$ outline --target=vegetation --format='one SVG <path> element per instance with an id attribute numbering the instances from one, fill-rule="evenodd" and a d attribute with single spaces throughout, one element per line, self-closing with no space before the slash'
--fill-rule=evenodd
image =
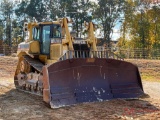
<path id="1" fill-rule="evenodd" d="M 125 46 L 125 43 L 128 43 L 126 47 L 135 48 L 142 48 L 150 50 L 150 49 L 155 48 L 159 48 L 160 46 L 160 34 L 158 34 L 160 29 L 160 16 L 159 11 L 160 13 L 160 9 L 159 5 L 155 4 L 154 4 L 151 2 L 144 1 L 140 3 L 139 3 L 136 1 L 134 1 L 128 0 L 124 14 L 124 17 L 125 19 L 123 23 L 122 30 L 123 35 L 120 39 L 119 46 Z M 127 35 L 128 37 L 125 36 Z"/>
<path id="2" fill-rule="evenodd" d="M 66 16 L 72 18 L 74 22 L 73 28 L 77 32 L 77 36 L 81 37 L 84 34 L 83 29 L 84 29 L 83 25 L 84 21 L 93 21 L 98 24 L 99 24 L 98 28 L 100 29 L 102 38 L 102 43 L 107 43 L 110 47 L 110 43 L 112 36 L 113 30 L 116 24 L 121 24 L 121 36 L 119 39 L 118 46 L 121 48 L 140 48 L 150 50 L 154 48 L 160 48 L 160 16 L 159 11 L 160 13 L 160 7 L 158 3 L 153 3 L 152 1 L 138 0 L 97 0 L 96 3 L 89 0 L 30 0 L 26 0 L 19 3 L 14 3 L 11 1 L 5 0 L 1 0 L 0 17 L 0 39 L 4 41 L 7 45 L 15 45 L 22 41 L 24 36 L 23 27 L 24 22 L 33 20 L 34 17 L 37 21 L 50 20 L 55 20 L 56 18 L 60 18 Z"/>
<path id="3" fill-rule="evenodd" d="M 94 18 L 98 21 L 99 21 L 102 26 L 102 29 L 104 38 L 104 42 L 106 42 L 110 48 L 110 43 L 112 34 L 113 32 L 113 28 L 115 27 L 115 23 L 120 19 L 120 15 L 123 14 L 124 6 L 125 0 L 98 0 L 98 5 L 96 5 L 97 7 L 93 13 L 94 13 Z"/>

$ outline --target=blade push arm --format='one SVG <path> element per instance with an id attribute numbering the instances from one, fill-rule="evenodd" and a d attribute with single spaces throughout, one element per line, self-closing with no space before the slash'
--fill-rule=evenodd
<path id="1" fill-rule="evenodd" d="M 90 22 L 88 23 L 90 24 L 86 25 L 88 34 L 88 38 L 87 41 L 91 48 L 91 50 L 96 51 L 97 51 L 97 46 L 96 48 L 97 40 L 97 39 L 94 34 L 95 27 L 93 23 L 94 22 Z"/>
<path id="2" fill-rule="evenodd" d="M 68 44 L 69 46 L 69 50 L 74 50 L 73 47 L 73 42 L 72 44 L 73 40 L 73 39 L 70 34 L 68 27 L 68 19 L 67 18 L 63 18 L 62 21 L 62 36 L 65 36 L 66 38 L 62 40 L 62 44 Z"/>

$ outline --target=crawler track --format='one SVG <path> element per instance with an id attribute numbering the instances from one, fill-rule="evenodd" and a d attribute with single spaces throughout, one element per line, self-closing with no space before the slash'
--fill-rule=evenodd
<path id="1" fill-rule="evenodd" d="M 28 63 L 29 65 L 30 63 L 30 67 L 31 66 L 40 73 L 42 73 L 42 66 L 43 68 L 44 64 L 42 64 L 39 60 L 31 58 L 29 55 L 25 55 L 24 58 Z"/>
<path id="2" fill-rule="evenodd" d="M 39 61 L 38 59 L 34 59 L 29 56 L 30 55 L 25 55 L 24 57 L 23 55 L 23 60 L 27 62 L 28 64 L 29 66 L 30 64 L 31 71 L 29 73 L 21 72 L 16 76 L 15 77 L 15 81 L 14 79 L 15 83 L 19 82 L 18 83 L 18 84 L 19 85 L 15 84 L 17 89 L 24 92 L 30 93 L 36 95 L 41 96 L 43 95 L 42 91 L 43 93 L 42 80 L 42 69 L 44 65 L 44 64 Z M 26 82 L 24 83 L 23 84 L 22 86 L 21 83 L 23 82 Z"/>

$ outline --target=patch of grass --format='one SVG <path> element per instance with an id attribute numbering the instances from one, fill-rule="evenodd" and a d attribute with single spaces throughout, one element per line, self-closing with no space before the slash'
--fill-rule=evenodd
<path id="1" fill-rule="evenodd" d="M 157 77 L 158 76 L 146 75 L 141 75 L 141 79 L 146 81 L 155 82 L 160 82 L 160 77 L 159 76 Z"/>

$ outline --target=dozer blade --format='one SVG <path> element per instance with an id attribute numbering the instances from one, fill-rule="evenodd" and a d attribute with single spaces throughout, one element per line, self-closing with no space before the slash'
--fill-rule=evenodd
<path id="1" fill-rule="evenodd" d="M 143 95 L 144 95 L 142 84 L 138 69 L 136 66 L 130 63 L 123 61 L 111 59 L 95 58 L 81 58 L 77 59 L 73 59 L 61 61 L 51 65 L 51 66 L 43 68 L 44 80 L 44 88 L 43 92 L 44 96 L 43 95 L 44 101 L 45 101 L 50 104 L 52 108 L 56 108 L 69 105 L 86 102 L 101 101 L 119 98 L 137 98 Z"/>

